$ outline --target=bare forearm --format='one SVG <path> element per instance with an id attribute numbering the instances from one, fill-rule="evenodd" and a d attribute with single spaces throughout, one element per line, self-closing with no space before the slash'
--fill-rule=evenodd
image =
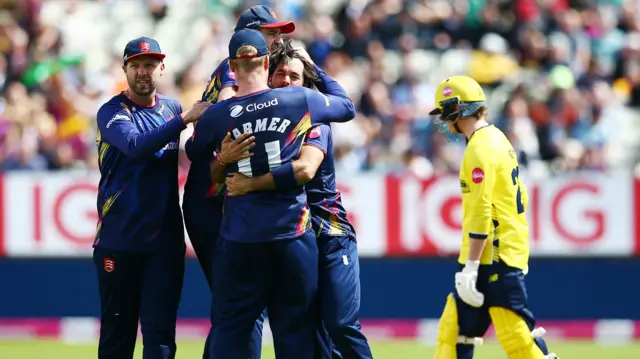
<path id="1" fill-rule="evenodd" d="M 250 191 L 261 191 L 276 190 L 276 186 L 273 174 L 269 173 L 264 175 L 256 177 L 251 178 Z M 310 180 L 309 175 L 310 176 L 309 165 L 297 160 L 292 163 L 296 180 L 298 184 L 302 185 Z"/>
<path id="2" fill-rule="evenodd" d="M 263 191 L 274 190 L 276 189 L 275 182 L 271 173 L 269 173 L 264 175 L 256 177 L 251 178 L 251 182 L 250 189 L 252 191 Z"/>
<path id="3" fill-rule="evenodd" d="M 213 183 L 224 183 L 225 181 L 225 167 L 221 165 L 218 161 L 214 161 L 212 165 L 211 166 L 211 179 Z"/>
<path id="4" fill-rule="evenodd" d="M 486 239 L 483 239 L 469 238 L 469 249 L 468 260 L 471 261 L 476 261 L 480 260 L 483 251 L 486 243 Z"/>

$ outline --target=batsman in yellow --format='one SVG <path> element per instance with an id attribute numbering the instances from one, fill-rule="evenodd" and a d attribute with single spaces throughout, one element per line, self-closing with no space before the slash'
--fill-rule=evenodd
<path id="1" fill-rule="evenodd" d="M 487 122 L 486 96 L 480 85 L 469 76 L 453 76 L 443 81 L 436 90 L 436 109 L 430 113 L 441 117 L 436 122 L 440 131 L 450 136 L 464 136 L 467 144 L 459 175 L 462 196 L 463 228 L 462 246 L 459 257 L 459 270 L 455 275 L 455 292 L 449 295 L 439 323 L 435 359 L 472 359 L 475 345 L 480 344 L 489 326 L 493 322 L 498 341 L 510 359 L 557 359 L 556 355 L 549 352 L 541 336 L 544 332 L 543 328 L 534 329 L 535 319 L 529 308 L 524 279 L 528 269 L 529 250 L 528 239 L 528 225 L 525 214 L 528 198 L 525 186 L 520 182 L 517 156 L 511 144 L 502 131 Z"/>

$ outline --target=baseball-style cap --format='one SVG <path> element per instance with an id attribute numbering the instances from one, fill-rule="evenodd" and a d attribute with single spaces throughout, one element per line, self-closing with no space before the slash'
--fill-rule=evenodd
<path id="1" fill-rule="evenodd" d="M 150 56 L 154 56 L 160 60 L 164 59 L 166 55 L 162 53 L 159 44 L 156 40 L 146 37 L 141 37 L 130 41 L 126 46 L 124 52 L 123 58 L 123 62 L 125 63 L 133 58 L 144 55 Z"/>
<path id="2" fill-rule="evenodd" d="M 238 31 L 247 28 L 251 29 L 270 28 L 279 28 L 283 34 L 292 33 L 295 29 L 295 24 L 291 21 L 279 21 L 274 11 L 269 7 L 262 5 L 257 5 L 245 10 L 240 16 L 234 31 Z"/>
<path id="3" fill-rule="evenodd" d="M 259 31 L 251 29 L 243 29 L 234 33 L 229 43 L 229 58 L 233 60 L 247 58 L 254 58 L 267 55 L 269 52 L 267 44 L 263 34 Z M 251 46 L 257 49 L 257 55 L 237 57 L 235 53 L 243 46 Z"/>

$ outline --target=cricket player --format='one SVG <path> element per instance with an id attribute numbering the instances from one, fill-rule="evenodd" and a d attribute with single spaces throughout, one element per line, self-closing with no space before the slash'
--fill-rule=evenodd
<path id="1" fill-rule="evenodd" d="M 468 76 L 453 76 L 443 81 L 436 90 L 436 108 L 430 115 L 440 115 L 440 129 L 445 133 L 464 136 L 467 142 L 459 177 L 462 195 L 463 229 L 463 241 L 459 257 L 460 270 L 455 275 L 455 292 L 449 295 L 440 320 L 435 359 L 472 359 L 474 350 L 474 344 L 479 343 L 492 321 L 498 341 L 510 359 L 547 359 L 557 358 L 554 353 L 549 354 L 545 342 L 539 337 L 545 332 L 541 327 L 534 330 L 535 319 L 528 305 L 525 283 L 525 276 L 528 270 L 529 251 L 526 212 L 528 197 L 526 189 L 519 177 L 519 167 L 516 153 L 505 135 L 486 120 L 486 99 L 482 87 Z"/>
<path id="2" fill-rule="evenodd" d="M 218 246 L 213 265 L 212 288 L 212 313 L 211 358 L 244 359 L 253 355 L 252 333 L 255 321 L 267 307 L 274 338 L 276 357 L 302 359 L 314 357 L 314 344 L 317 321 L 316 298 L 318 282 L 318 251 L 310 220 L 304 187 L 293 185 L 291 190 L 276 192 L 258 192 L 226 198 Z M 233 98 L 213 105 L 198 123 L 192 145 L 194 154 L 208 154 L 219 147 L 225 137 L 237 138 L 244 132 L 251 132 L 256 141 L 252 157 L 233 164 L 220 163 L 225 169 L 213 179 L 218 183 L 224 182 L 225 174 L 236 172 L 249 176 L 260 176 L 271 170 L 276 182 L 286 187 L 297 182 L 292 173 L 292 162 L 301 149 L 306 132 L 315 124 L 348 121 L 356 115 L 353 103 L 345 96 L 324 95 L 301 87 L 270 89 L 267 83 L 269 63 L 267 42 L 261 32 L 251 29 L 235 32 L 229 44 L 230 66 L 236 75 L 239 91 Z"/>
<path id="3" fill-rule="evenodd" d="M 198 104 L 185 115 L 176 100 L 156 93 L 157 84 L 163 73 L 165 56 L 155 40 L 143 37 L 129 42 L 124 49 L 123 68 L 128 84 L 128 89 L 110 100 L 100 108 L 97 115 L 100 180 L 97 200 L 98 220 L 93 256 L 97 271 L 99 291 L 101 300 L 101 323 L 98 359 L 132 359 L 140 320 L 144 346 L 143 359 L 174 359 L 176 351 L 175 335 L 176 317 L 183 283 L 185 244 L 178 190 L 178 142 L 180 133 L 188 124 L 196 121 L 210 104 Z"/>
<path id="4" fill-rule="evenodd" d="M 185 225 L 196 255 L 209 285 L 211 287 L 211 268 L 213 252 L 221 221 L 224 184 L 213 184 L 210 178 L 210 165 L 213 159 L 213 153 L 207 158 L 193 158 L 190 151 L 192 139 L 188 139 L 185 145 L 187 155 L 192 162 L 188 174 L 183 199 L 183 209 L 185 216 Z M 270 48 L 275 49 L 282 45 L 281 35 L 290 33 L 295 30 L 295 24 L 290 21 L 279 21 L 273 10 L 263 4 L 248 9 L 241 14 L 233 31 L 249 28 L 256 29 L 262 32 Z M 229 58 L 226 58 L 214 71 L 203 93 L 201 101 L 213 104 L 227 99 L 233 96 L 237 89 L 235 75 L 229 66 Z M 256 327 L 256 340 L 261 341 L 262 323 Z M 233 162 L 236 158 L 222 158 L 228 162 Z M 237 143 L 242 143 L 243 138 Z"/>
<path id="5" fill-rule="evenodd" d="M 299 158 L 293 161 L 292 175 L 296 177 L 296 186 L 305 184 L 314 232 L 317 236 L 317 243 L 320 256 L 319 282 L 321 317 L 327 330 L 337 349 L 333 356 L 348 359 L 372 358 L 371 350 L 358 320 L 360 304 L 360 289 L 359 266 L 355 230 L 348 220 L 346 211 L 341 200 L 341 194 L 336 187 L 334 160 L 331 127 L 325 124 L 315 127 L 308 133 Z M 271 70 L 270 85 L 277 88 L 292 86 L 316 87 L 324 94 L 346 97 L 344 89 L 313 63 L 304 50 L 296 50 L 289 40 L 271 56 Z M 251 191 L 286 190 L 290 188 L 277 188 L 272 175 L 268 174 L 257 177 L 248 177 L 238 173 L 232 173 L 226 180 L 228 196 L 243 195 Z"/>

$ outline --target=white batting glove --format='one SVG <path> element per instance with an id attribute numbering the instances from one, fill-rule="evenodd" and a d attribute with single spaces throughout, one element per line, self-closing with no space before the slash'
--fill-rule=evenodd
<path id="1" fill-rule="evenodd" d="M 467 304 L 474 307 L 481 307 L 484 302 L 484 295 L 476 290 L 476 285 L 480 261 L 467 261 L 462 271 L 455 274 L 455 282 L 456 290 L 460 298 Z"/>

